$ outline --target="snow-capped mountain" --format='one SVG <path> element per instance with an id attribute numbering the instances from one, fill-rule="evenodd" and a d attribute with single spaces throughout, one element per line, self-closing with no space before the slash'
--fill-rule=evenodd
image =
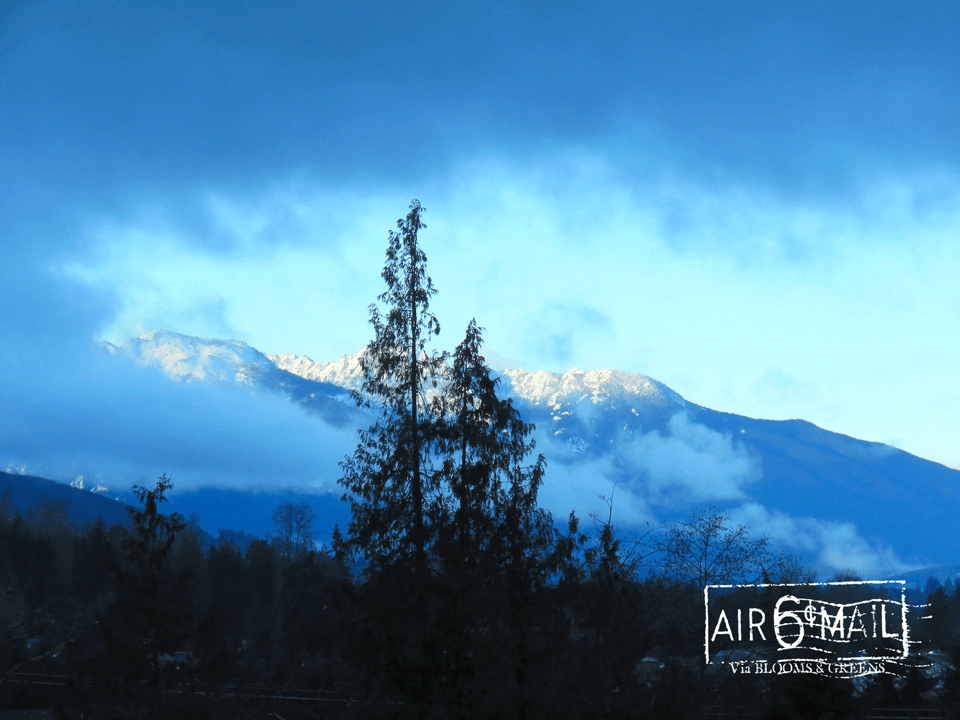
<path id="1" fill-rule="evenodd" d="M 536 408 L 550 408 L 560 411 L 562 407 L 587 402 L 612 408 L 628 407 L 632 414 L 676 411 L 686 406 L 686 400 L 663 384 L 645 375 L 611 370 L 582 371 L 575 368 L 562 374 L 548 371 L 534 371 L 506 366 L 500 372 L 501 378 L 507 382 L 510 395 Z M 284 353 L 265 356 L 281 369 L 308 380 L 331 383 L 347 389 L 359 389 L 361 382 L 360 353 L 345 355 L 336 361 L 313 361 L 307 356 L 298 356 L 292 353 Z"/>
<path id="2" fill-rule="evenodd" d="M 281 392 L 336 426 L 359 422 L 359 413 L 347 387 L 321 380 L 307 379 L 281 368 L 265 354 L 241 341 L 197 338 L 165 330 L 156 330 L 127 341 L 120 347 L 104 341 L 103 348 L 107 353 L 124 355 L 139 365 L 159 368 L 171 379 L 184 382 L 235 383 Z"/>
<path id="3" fill-rule="evenodd" d="M 658 381 L 641 374 L 609 370 L 582 371 L 575 368 L 562 374 L 546 371 L 535 371 L 507 368 L 502 374 L 509 379 L 513 396 L 524 400 L 535 407 L 548 407 L 588 401 L 596 405 L 605 405 L 615 408 L 622 405 L 636 411 L 638 406 L 646 409 L 681 409 L 687 402 L 678 394 Z"/>
<path id="4" fill-rule="evenodd" d="M 359 361 L 360 353 L 342 356 L 338 361 L 313 361 L 307 356 L 297 356 L 291 352 L 266 356 L 276 367 L 308 380 L 330 383 L 348 389 L 359 389 L 362 381 L 362 374 Z"/>
<path id="5" fill-rule="evenodd" d="M 582 452 L 601 431 L 637 432 L 664 429 L 670 417 L 689 406 L 680 395 L 661 383 L 645 375 L 612 370 L 582 371 L 576 368 L 563 373 L 529 370 L 505 366 L 500 375 L 504 392 L 514 398 L 529 417 L 533 418 L 554 436 L 563 436 L 567 446 Z M 327 409 L 322 400 L 333 399 L 339 404 L 353 404 L 346 392 L 359 389 L 362 379 L 359 353 L 344 355 L 337 361 L 317 361 L 290 353 L 266 355 L 241 341 L 195 338 L 164 330 L 155 330 L 117 347 L 107 344 L 109 351 L 123 353 L 139 364 L 157 367 L 177 381 L 234 382 L 280 390 L 314 410 Z"/>
<path id="6" fill-rule="evenodd" d="M 110 353 L 123 353 L 140 364 L 160 367 L 171 379 L 189 381 L 256 383 L 265 374 L 276 370 L 275 364 L 264 354 L 241 341 L 195 338 L 164 330 L 155 330 L 130 340 L 119 347 L 107 342 L 103 343 L 104 348 Z"/>
<path id="7" fill-rule="evenodd" d="M 616 489 L 615 516 L 621 526 L 669 522 L 711 504 L 726 509 L 734 519 L 823 567 L 854 567 L 873 574 L 924 565 L 947 564 L 960 559 L 960 535 L 951 531 L 960 512 L 960 472 L 882 444 L 862 441 L 824 430 L 802 420 L 772 421 L 727 414 L 696 405 L 649 376 L 612 370 L 551 372 L 502 367 L 502 391 L 512 396 L 525 419 L 536 424 L 537 450 L 547 456 L 549 468 L 540 499 L 560 518 L 574 508 L 581 516 L 605 509 L 596 496 L 612 496 Z M 173 380 L 192 382 L 233 382 L 281 393 L 340 428 L 367 426 L 370 418 L 355 407 L 348 392 L 360 383 L 359 355 L 347 355 L 329 363 L 290 353 L 268 356 L 241 342 L 192 338 L 160 330 L 111 349 L 141 364 L 159 367 Z"/>

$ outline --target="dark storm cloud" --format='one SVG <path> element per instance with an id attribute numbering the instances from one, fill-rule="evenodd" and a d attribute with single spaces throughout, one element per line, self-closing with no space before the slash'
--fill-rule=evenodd
<path id="1" fill-rule="evenodd" d="M 608 3 L 600 5 L 487 3 L 473 8 L 460 3 L 121 3 L 24 3 L 6 18 L 0 31 L 0 131 L 5 139 L 5 165 L 94 197 L 105 187 L 142 187 L 200 178 L 227 184 L 294 168 L 334 177 L 368 178 L 405 184 L 475 144 L 492 141 L 510 147 L 631 133 L 640 125 L 652 126 L 678 162 L 720 173 L 753 173 L 788 184 L 833 183 L 837 167 L 860 163 L 956 161 L 959 147 L 953 101 L 960 69 L 952 35 L 960 9 L 940 3 Z"/>

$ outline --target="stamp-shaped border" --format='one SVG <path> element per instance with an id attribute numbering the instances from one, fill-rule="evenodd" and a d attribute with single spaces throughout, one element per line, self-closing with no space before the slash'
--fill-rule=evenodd
<path id="1" fill-rule="evenodd" d="M 744 588 L 799 588 L 845 586 L 900 586 L 902 654 L 898 658 L 903 659 L 909 656 L 910 649 L 909 628 L 907 616 L 906 580 L 855 580 L 853 581 L 843 581 L 811 583 L 770 583 L 748 584 L 727 584 L 707 585 L 704 589 L 704 654 L 706 665 L 723 664 L 727 661 L 711 662 L 710 641 L 710 631 L 711 625 L 709 597 L 711 590 L 723 589 L 728 590 Z M 852 656 L 848 658 L 836 657 L 834 662 L 863 662 L 875 661 L 882 662 L 891 660 L 890 656 Z M 808 662 L 823 664 L 823 658 L 810 658 Z"/>

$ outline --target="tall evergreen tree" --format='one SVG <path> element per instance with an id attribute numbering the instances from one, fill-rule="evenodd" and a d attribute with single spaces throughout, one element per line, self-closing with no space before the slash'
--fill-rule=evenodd
<path id="1" fill-rule="evenodd" d="M 356 452 L 341 463 L 343 475 L 339 482 L 349 491 L 344 497 L 351 503 L 352 519 L 346 547 L 362 551 L 373 570 L 384 563 L 412 563 L 417 577 L 423 579 L 427 566 L 428 527 L 425 522 L 426 508 L 434 491 L 429 459 L 434 421 L 425 390 L 436 385 L 445 358 L 428 350 L 428 341 L 440 331 L 439 323 L 429 309 L 430 298 L 437 293 L 426 271 L 426 257 L 418 241 L 418 231 L 426 227 L 420 217 L 424 210 L 417 199 L 412 200 L 409 213 L 397 222 L 398 231 L 390 231 L 383 276 L 387 289 L 377 299 L 387 307 L 382 311 L 375 302 L 370 307 L 370 321 L 374 328 L 374 338 L 361 356 L 362 386 L 355 396 L 359 403 L 380 405 L 380 416 L 368 430 L 362 431 Z"/>
<path id="2" fill-rule="evenodd" d="M 537 495 L 546 463 L 542 455 L 528 463 L 535 444 L 530 436 L 534 426 L 524 422 L 511 400 L 498 393 L 499 379 L 492 376 L 482 354 L 482 330 L 471 320 L 464 339 L 453 354 L 437 406 L 442 415 L 436 451 L 443 458 L 441 492 L 431 514 L 438 529 L 436 549 L 442 594 L 435 602 L 440 623 L 446 683 L 445 706 L 459 706 L 462 711 L 521 716 L 529 697 L 529 627 L 533 618 L 531 592 L 544 577 L 544 559 L 553 528 L 548 514 L 537 508 Z"/>
<path id="3" fill-rule="evenodd" d="M 440 331 L 428 303 L 436 292 L 426 271 L 426 258 L 418 242 L 422 208 L 416 200 L 390 236 L 383 276 L 387 289 L 369 309 L 375 336 L 362 355 L 363 383 L 355 399 L 380 410 L 376 422 L 361 434 L 356 451 L 342 462 L 342 484 L 353 513 L 348 538 L 334 534 L 337 551 L 361 551 L 367 561 L 367 580 L 361 589 L 362 618 L 352 627 L 357 636 L 346 643 L 364 684 L 363 695 L 374 704 L 399 700 L 408 711 L 423 718 L 433 708 L 457 708 L 462 712 L 511 708 L 505 713 L 521 717 L 532 696 L 530 677 L 534 590 L 543 585 L 553 523 L 537 506 L 537 494 L 546 462 L 541 455 L 531 462 L 533 426 L 523 422 L 512 402 L 498 395 L 498 383 L 482 357 L 482 330 L 471 320 L 464 339 L 451 357 L 428 351 L 428 341 Z"/>
<path id="4" fill-rule="evenodd" d="M 444 522 L 455 539 L 456 562 L 475 565 L 484 553 L 502 568 L 510 559 L 503 554 L 509 542 L 510 522 L 536 509 L 536 497 L 545 462 L 541 455 L 529 469 L 522 465 L 536 444 L 528 438 L 534 426 L 524 422 L 509 398 L 503 399 L 498 394 L 499 378 L 493 378 L 482 354 L 482 329 L 471 319 L 464 339 L 455 350 L 438 405 L 444 419 L 437 449 L 444 456 L 443 473 L 448 491 L 440 496 L 449 518 Z M 499 553 L 494 559 L 489 556 L 490 552 Z"/>

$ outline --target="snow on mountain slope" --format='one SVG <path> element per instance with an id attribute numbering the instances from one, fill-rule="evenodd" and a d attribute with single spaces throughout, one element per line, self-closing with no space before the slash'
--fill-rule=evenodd
<path id="1" fill-rule="evenodd" d="M 555 407 L 561 404 L 575 404 L 588 400 L 594 404 L 616 406 L 622 404 L 636 404 L 664 409 L 671 408 L 679 409 L 687 405 L 682 397 L 661 383 L 644 375 L 613 370 L 582 371 L 578 369 L 572 369 L 562 374 L 546 371 L 534 371 L 506 368 L 503 375 L 509 378 L 513 395 L 537 407 Z"/>
<path id="2" fill-rule="evenodd" d="M 322 382 L 327 382 L 348 389 L 359 389 L 362 381 L 362 374 L 359 360 L 361 352 L 343 356 L 337 361 L 313 361 L 307 356 L 298 356 L 293 353 L 284 353 L 265 356 L 279 368 L 305 379 Z"/>
<path id="3" fill-rule="evenodd" d="M 614 370 L 582 371 L 574 368 L 562 374 L 546 371 L 532 371 L 506 366 L 500 374 L 509 381 L 510 395 L 535 407 L 550 407 L 575 404 L 588 400 L 595 404 L 615 405 L 624 403 L 663 409 L 684 407 L 686 403 L 682 397 L 663 384 L 645 375 Z M 307 356 L 297 356 L 293 352 L 265 356 L 280 368 L 306 379 L 331 383 L 349 389 L 359 389 L 361 381 L 360 353 L 345 355 L 336 361 L 313 361 Z"/>
<path id="4" fill-rule="evenodd" d="M 275 368 L 274 364 L 266 355 L 241 341 L 196 338 L 165 330 L 155 330 L 130 340 L 120 347 L 105 343 L 111 352 L 122 352 L 133 359 L 139 364 L 160 367 L 168 377 L 183 381 L 227 382 L 232 381 L 254 385 L 258 376 Z"/>
<path id="5" fill-rule="evenodd" d="M 552 372 L 518 369 L 506 362 L 499 368 L 503 394 L 512 396 L 525 420 L 536 424 L 537 451 L 547 454 L 549 470 L 540 501 L 560 518 L 575 508 L 580 516 L 606 509 L 599 497 L 610 497 L 616 487 L 618 525 L 630 527 L 651 521 L 659 526 L 711 505 L 728 510 L 734 518 L 824 568 L 855 567 L 866 576 L 922 564 L 947 564 L 960 557 L 960 536 L 944 532 L 960 513 L 960 472 L 884 446 L 832 433 L 805 422 L 760 420 L 709 410 L 685 399 L 658 381 L 643 375 L 612 370 Z M 354 405 L 349 390 L 360 386 L 359 353 L 328 363 L 289 353 L 268 356 L 241 342 L 200 339 L 159 330 L 108 350 L 124 354 L 141 364 L 161 367 L 169 377 L 183 381 L 234 382 L 283 394 L 343 430 L 366 427 L 371 419 Z M 318 442 L 322 445 L 324 428 L 318 427 Z"/>
<path id="6" fill-rule="evenodd" d="M 165 330 L 156 330 L 128 341 L 120 347 L 104 342 L 104 347 L 108 352 L 123 354 L 141 366 L 158 367 L 171 379 L 183 382 L 234 383 L 281 393 L 336 426 L 341 427 L 357 423 L 362 414 L 346 389 L 339 384 L 300 376 L 277 366 L 267 355 L 241 341 L 197 338 Z"/>

